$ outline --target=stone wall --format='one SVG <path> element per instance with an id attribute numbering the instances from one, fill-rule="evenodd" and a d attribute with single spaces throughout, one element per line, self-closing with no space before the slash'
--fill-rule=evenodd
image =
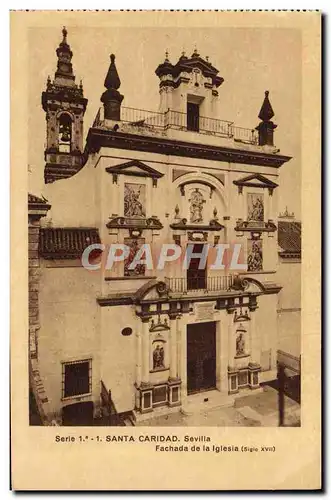
<path id="1" fill-rule="evenodd" d="M 33 392 L 38 410 L 39 416 L 43 425 L 52 425 L 50 413 L 49 402 L 45 390 L 42 377 L 39 366 L 38 357 L 38 333 L 40 328 L 39 315 L 39 297 L 40 275 L 40 262 L 38 254 L 40 223 L 40 217 L 33 216 L 29 214 L 28 241 L 29 291 L 28 295 L 29 305 L 29 382 L 30 388 Z"/>

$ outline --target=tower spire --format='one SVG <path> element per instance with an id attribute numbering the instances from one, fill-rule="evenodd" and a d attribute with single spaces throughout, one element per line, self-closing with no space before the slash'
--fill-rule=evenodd
<path id="1" fill-rule="evenodd" d="M 259 138 L 259 145 L 262 146 L 267 145 L 274 146 L 274 129 L 278 126 L 271 121 L 274 116 L 274 112 L 269 99 L 269 91 L 266 90 L 264 100 L 262 105 L 258 116 L 261 121 L 255 130 L 258 130 Z"/>
<path id="2" fill-rule="evenodd" d="M 57 70 L 55 74 L 55 83 L 65 86 L 74 86 L 75 77 L 73 73 L 73 69 L 71 61 L 73 54 L 71 50 L 70 46 L 67 42 L 67 38 L 68 32 L 65 26 L 62 30 L 63 39 L 56 50 L 57 58 L 58 58 L 57 65 Z"/>
<path id="3" fill-rule="evenodd" d="M 124 97 L 118 90 L 121 84 L 121 82 L 117 70 L 115 62 L 115 55 L 111 53 L 110 58 L 110 65 L 105 79 L 104 84 L 107 90 L 102 94 L 101 99 L 103 103 L 104 107 L 104 115 L 105 119 L 114 120 L 120 120 L 120 111 L 121 103 Z"/>
<path id="4" fill-rule="evenodd" d="M 62 30 L 63 38 L 63 39 L 62 43 L 65 44 L 67 43 L 67 39 L 66 39 L 68 31 L 67 33 L 67 31 L 65 25 Z"/>

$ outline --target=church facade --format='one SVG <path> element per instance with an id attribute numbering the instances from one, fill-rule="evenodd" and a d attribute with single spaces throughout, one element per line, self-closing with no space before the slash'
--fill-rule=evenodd
<path id="1" fill-rule="evenodd" d="M 254 129 L 244 129 L 220 119 L 219 97 L 223 80 L 216 68 L 195 49 L 191 56 L 181 55 L 174 65 L 167 57 L 155 70 L 159 81 L 160 104 L 157 112 L 126 108 L 115 56 L 111 55 L 100 108 L 83 144 L 83 122 L 87 103 L 82 84 L 76 85 L 71 61 L 73 56 L 64 28 L 63 39 L 56 52 L 58 63 L 54 79 L 49 78 L 42 96 L 42 105 L 46 115 L 47 137 L 44 176 L 44 198 L 29 195 L 29 218 L 30 382 L 32 395 L 43 422 L 67 425 L 80 421 L 86 424 L 111 412 L 140 419 L 158 411 L 189 411 L 209 400 L 215 405 L 232 404 L 237 396 L 260 390 L 260 383 L 275 379 L 279 329 L 277 306 L 281 285 L 275 281 L 278 265 L 278 199 L 279 169 L 292 158 L 279 153 L 274 140 L 274 114 L 267 90 L 261 98 L 262 105 Z"/>

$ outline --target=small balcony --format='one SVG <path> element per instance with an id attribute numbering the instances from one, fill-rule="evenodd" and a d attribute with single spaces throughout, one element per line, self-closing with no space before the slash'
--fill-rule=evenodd
<path id="1" fill-rule="evenodd" d="M 201 116 L 196 117 L 194 121 L 194 127 L 192 121 L 187 113 L 171 110 L 169 109 L 164 113 L 127 107 L 122 106 L 120 120 L 116 120 L 128 126 L 131 133 L 135 128 L 138 133 L 149 133 L 157 131 L 165 133 L 168 129 L 183 131 L 193 132 L 206 135 L 230 139 L 239 142 L 256 146 L 258 145 L 258 132 L 254 129 L 243 128 L 235 126 L 234 122 Z M 94 121 L 93 128 L 98 127 L 107 128 L 107 123 L 103 116 L 104 110 L 100 108 Z"/>
<path id="2" fill-rule="evenodd" d="M 205 293 L 203 294 L 222 292 L 229 292 L 233 284 L 233 275 L 224 275 L 220 276 L 216 276 L 208 277 L 204 276 L 190 277 L 169 277 L 164 279 L 171 293 L 182 294 L 188 294 Z"/>

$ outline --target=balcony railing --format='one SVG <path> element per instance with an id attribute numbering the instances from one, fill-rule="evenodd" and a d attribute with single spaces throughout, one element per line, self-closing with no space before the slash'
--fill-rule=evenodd
<path id="1" fill-rule="evenodd" d="M 169 288 L 170 292 L 177 293 L 200 292 L 202 291 L 206 293 L 211 292 L 230 291 L 233 281 L 233 275 L 225 275 L 223 276 L 204 277 L 182 278 L 165 278 L 165 282 Z"/>
<path id="2" fill-rule="evenodd" d="M 258 135 L 256 130 L 234 126 L 233 122 L 208 117 L 198 116 L 194 130 L 188 124 L 187 114 L 185 113 L 168 109 L 165 113 L 157 112 L 140 109 L 125 107 L 121 106 L 121 116 L 119 121 L 130 124 L 133 127 L 149 129 L 155 129 L 162 130 L 173 129 L 197 132 L 202 134 L 213 135 L 220 137 L 230 138 L 245 143 L 256 145 L 258 144 Z M 103 115 L 103 108 L 100 108 L 93 123 L 93 127 L 105 126 Z"/>

